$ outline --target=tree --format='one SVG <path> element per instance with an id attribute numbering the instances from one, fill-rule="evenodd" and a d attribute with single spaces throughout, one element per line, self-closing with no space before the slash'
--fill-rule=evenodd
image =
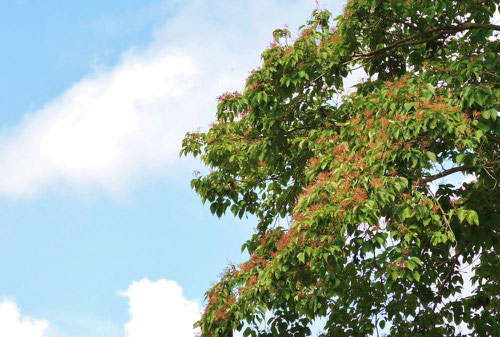
<path id="1" fill-rule="evenodd" d="M 219 97 L 217 120 L 207 132 L 187 133 L 181 154 L 199 155 L 212 172 L 194 179 L 191 185 L 219 218 L 228 210 L 240 217 L 250 213 L 258 218 L 257 231 L 243 246 L 251 257 L 239 266 L 229 265 L 219 281 L 207 292 L 208 303 L 199 323 L 203 336 L 231 336 L 234 329 L 243 330 L 243 336 L 306 336 L 311 334 L 308 323 L 323 316 L 325 336 L 437 336 L 468 335 L 458 325 L 465 324 L 474 336 L 500 336 L 499 312 L 500 308 L 499 211 L 499 109 L 500 81 L 498 26 L 491 23 L 500 2 L 492 0 L 350 0 L 335 21 L 327 10 L 316 9 L 293 43 L 287 28 L 274 30 L 274 42 L 262 53 L 263 65 L 250 74 L 243 92 L 225 93 Z M 355 68 L 362 68 L 370 76 L 349 93 L 343 87 L 345 77 Z M 477 181 L 458 187 L 441 180 L 459 172 L 474 176 Z M 473 292 L 464 295 L 464 267 L 473 265 Z"/>

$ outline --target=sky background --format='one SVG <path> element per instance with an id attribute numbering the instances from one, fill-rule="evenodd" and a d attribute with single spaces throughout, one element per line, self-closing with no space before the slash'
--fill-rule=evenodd
<path id="1" fill-rule="evenodd" d="M 65 1 L 8 0 L 0 2 L 0 36 L 3 46 L 0 56 L 0 273 L 0 337 L 120 337 L 193 336 L 192 326 L 203 306 L 203 294 L 229 261 L 242 261 L 240 246 L 253 231 L 254 219 L 236 220 L 231 215 L 217 220 L 189 186 L 195 170 L 204 171 L 198 161 L 178 157 L 182 135 L 199 127 L 206 128 L 216 114 L 216 96 L 223 92 L 242 89 L 249 71 L 260 64 L 259 56 L 272 39 L 272 31 L 288 23 L 293 33 L 308 19 L 315 5 L 313 0 L 210 1 L 152 0 Z M 329 1 L 326 6 L 335 14 L 340 13 L 344 1 Z"/>
<path id="2" fill-rule="evenodd" d="M 189 187 L 194 171 L 206 172 L 199 162 L 191 158 L 179 158 L 181 140 L 186 132 L 206 128 L 215 119 L 216 97 L 225 91 L 241 90 L 250 71 L 261 64 L 260 53 L 271 43 L 273 30 L 288 25 L 293 34 L 309 17 L 316 5 L 314 0 L 110 0 L 104 1 L 6 0 L 0 2 L 0 39 L 3 43 L 0 67 L 0 337 L 193 337 L 192 324 L 199 318 L 205 292 L 229 262 L 237 263 L 245 258 L 240 249 L 243 242 L 253 233 L 254 219 L 216 218 Z M 334 15 L 340 14 L 344 1 L 323 1 Z M 463 178 L 457 175 L 449 181 L 458 185 Z M 363 74 L 357 73 L 347 81 L 352 83 Z"/>

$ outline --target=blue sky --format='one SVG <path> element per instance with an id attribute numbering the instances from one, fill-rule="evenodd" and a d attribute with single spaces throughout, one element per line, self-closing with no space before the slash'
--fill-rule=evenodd
<path id="1" fill-rule="evenodd" d="M 216 97 L 223 92 L 241 89 L 250 70 L 260 64 L 259 55 L 269 44 L 273 30 L 287 24 L 293 32 L 305 22 L 316 5 L 314 0 L 112 0 L 104 1 L 9 0 L 0 2 L 0 36 L 4 49 L 0 57 L 0 257 L 0 337 L 193 337 L 192 324 L 199 317 L 204 293 L 228 263 L 242 261 L 241 244 L 253 233 L 254 219 L 215 218 L 190 188 L 194 170 L 206 171 L 197 160 L 178 157 L 182 135 L 199 127 L 206 128 L 215 117 Z M 335 15 L 340 13 L 344 1 L 329 1 L 325 4 Z M 448 180 L 457 185 L 464 177 L 457 175 Z M 347 81 L 352 84 L 363 74 L 357 73 Z"/>
<path id="2" fill-rule="evenodd" d="M 182 135 L 200 126 L 205 128 L 214 117 L 217 95 L 224 91 L 241 89 L 248 72 L 259 64 L 259 53 L 270 43 L 272 30 L 287 24 L 294 30 L 308 18 L 315 5 L 312 0 L 212 1 L 153 0 L 65 1 L 10 0 L 0 2 L 0 35 L 3 45 L 0 64 L 0 257 L 0 335 L 8 337 L 121 337 L 192 336 L 191 326 L 199 313 L 204 292 L 228 262 L 241 260 L 240 246 L 253 231 L 253 219 L 241 221 L 228 216 L 218 220 L 204 207 L 189 185 L 194 169 L 204 171 L 197 161 L 178 157 Z M 331 0 L 327 8 L 339 14 L 343 2 Z"/>
<path id="3" fill-rule="evenodd" d="M 121 53 L 132 46 L 147 46 L 152 40 L 152 31 L 160 26 L 174 14 L 175 6 L 168 6 L 167 2 L 155 1 L 131 1 L 127 0 L 117 1 L 43 1 L 27 0 L 11 1 L 0 2 L 0 11 L 2 18 L 0 25 L 0 33 L 5 47 L 0 68 L 2 75 L 0 86 L 2 123 L 12 125 L 24 114 L 34 107 L 39 106 L 56 96 L 71 84 L 92 71 L 96 65 L 114 65 Z"/>

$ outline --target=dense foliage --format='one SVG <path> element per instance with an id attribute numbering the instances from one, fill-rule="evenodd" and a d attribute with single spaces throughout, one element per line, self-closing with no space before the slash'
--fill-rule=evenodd
<path id="1" fill-rule="evenodd" d="M 198 324 L 204 337 L 231 336 L 233 330 L 241 330 L 244 336 L 309 336 L 311 321 L 322 316 L 323 336 L 445 336 L 458 335 L 499 336 L 500 287 L 499 232 L 499 117 L 500 73 L 498 32 L 500 27 L 491 23 L 500 1 L 488 0 L 350 0 L 342 15 L 333 20 L 329 11 L 318 8 L 293 42 L 286 28 L 276 30 L 270 47 L 262 53 L 263 65 L 249 75 L 244 91 L 220 95 L 216 121 L 207 132 L 187 133 L 181 153 L 199 156 L 212 171 L 193 180 L 192 186 L 218 217 L 228 210 L 240 217 L 250 213 L 258 218 L 257 231 L 243 246 L 251 257 L 239 266 L 231 265 L 207 293 L 208 304 Z M 345 78 L 355 68 L 362 68 L 370 76 L 349 92 L 343 88 Z M 475 176 L 476 181 L 460 186 L 444 183 L 461 173 Z M 473 268 L 472 291 L 464 289 L 466 266 Z"/>

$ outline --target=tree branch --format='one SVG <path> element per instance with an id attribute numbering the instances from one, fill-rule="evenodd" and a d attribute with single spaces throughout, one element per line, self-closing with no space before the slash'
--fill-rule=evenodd
<path id="1" fill-rule="evenodd" d="M 500 31 L 500 26 L 491 24 L 469 23 L 455 26 L 439 26 L 408 37 L 395 42 L 385 47 L 375 50 L 371 52 L 357 55 L 352 59 L 349 62 L 355 61 L 361 59 L 372 57 L 394 48 L 403 47 L 426 43 L 430 42 L 437 39 L 446 33 L 453 33 L 467 30 L 476 29 L 490 29 Z M 426 35 L 431 34 L 437 32 L 437 33 L 430 37 L 417 40 L 413 39 Z"/>
<path id="2" fill-rule="evenodd" d="M 420 180 L 420 184 L 424 184 L 435 180 L 446 176 L 457 172 L 464 171 L 480 167 L 492 167 L 500 165 L 500 161 L 492 161 L 494 162 L 487 163 L 483 165 L 466 165 L 449 169 L 434 175 L 424 177 Z"/>
<path id="3" fill-rule="evenodd" d="M 498 144 L 500 144 L 500 139 L 497 138 L 492 135 L 488 134 L 485 134 L 486 137 L 490 140 Z"/>

